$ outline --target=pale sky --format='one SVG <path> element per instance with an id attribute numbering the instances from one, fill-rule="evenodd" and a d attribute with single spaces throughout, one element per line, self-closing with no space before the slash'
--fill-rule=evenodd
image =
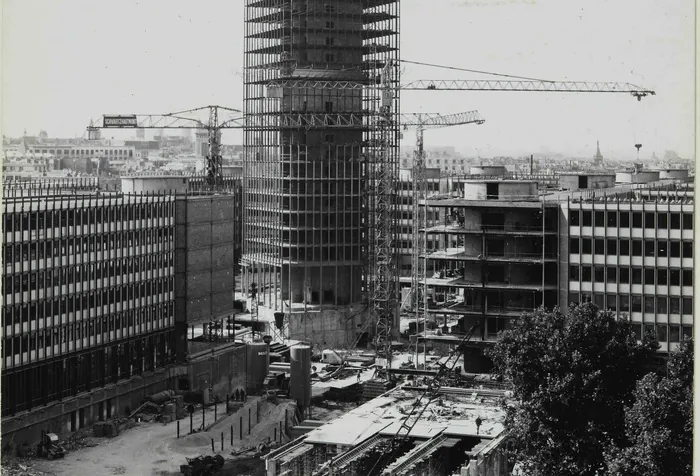
<path id="1" fill-rule="evenodd" d="M 641 142 L 643 157 L 673 148 L 683 157 L 692 157 L 694 145 L 694 15 L 693 0 L 402 0 L 401 42 L 403 59 L 554 80 L 621 81 L 654 89 L 658 95 L 638 102 L 628 94 L 403 91 L 402 111 L 451 113 L 478 109 L 487 122 L 482 126 L 468 125 L 426 132 L 426 145 L 449 145 L 481 157 L 550 151 L 586 157 L 594 154 L 597 139 L 605 157 L 634 158 L 634 143 Z M 11 137 L 44 129 L 52 136 L 82 136 L 89 119 L 106 114 L 163 113 L 212 104 L 242 108 L 243 0 L 2 0 L 2 133 Z M 484 79 L 481 75 L 405 64 L 402 82 L 417 79 Z M 224 132 L 225 143 L 241 143 L 239 131 Z M 410 143 L 415 134 L 407 133 L 404 146 Z"/>

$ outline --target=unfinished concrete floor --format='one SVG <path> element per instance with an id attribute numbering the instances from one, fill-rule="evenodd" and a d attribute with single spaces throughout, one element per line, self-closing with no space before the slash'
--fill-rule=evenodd
<path id="1" fill-rule="evenodd" d="M 253 420 L 249 436 L 244 424 L 244 439 L 240 440 L 237 425 L 240 412 L 219 420 L 209 431 L 176 438 L 176 423 L 141 423 L 113 438 L 97 438 L 99 446 L 80 449 L 66 454 L 64 459 L 51 461 L 40 459 L 25 460 L 23 464 L 49 475 L 61 476 L 86 475 L 123 475 L 168 476 L 180 475 L 179 466 L 186 463 L 186 458 L 204 455 L 220 454 L 228 460 L 232 451 L 256 445 L 274 436 L 274 429 L 279 427 L 279 421 L 285 419 L 285 409 L 289 409 L 289 413 L 293 419 L 293 403 L 281 402 L 277 405 L 261 401 L 259 423 Z M 219 474 L 256 474 L 256 467 L 241 473 L 238 465 L 228 462 Z M 189 432 L 189 417 L 180 420 L 181 436 Z M 201 427 L 202 415 L 200 410 L 193 418 L 194 428 Z M 208 426 L 213 421 L 214 411 L 209 409 L 205 417 Z M 243 410 L 247 416 L 247 407 L 255 408 L 255 400 L 250 398 Z M 230 425 L 234 425 L 234 445 L 230 444 Z M 211 453 L 211 438 L 215 438 L 215 452 Z M 221 451 L 221 436 L 224 431 L 224 450 Z"/>

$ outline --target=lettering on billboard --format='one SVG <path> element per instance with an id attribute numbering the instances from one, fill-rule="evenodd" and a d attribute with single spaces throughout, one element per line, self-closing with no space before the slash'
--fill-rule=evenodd
<path id="1" fill-rule="evenodd" d="M 137 119 L 135 115 L 129 115 L 125 116 L 104 116 L 103 127 L 107 128 L 110 127 L 137 127 Z"/>

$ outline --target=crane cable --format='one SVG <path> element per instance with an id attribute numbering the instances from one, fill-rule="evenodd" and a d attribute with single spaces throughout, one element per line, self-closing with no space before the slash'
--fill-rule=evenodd
<path id="1" fill-rule="evenodd" d="M 553 82 L 555 81 L 527 77 L 521 76 L 504 74 L 478 70 L 463 68 L 427 63 L 400 59 L 397 61 L 401 62 L 411 64 L 426 66 L 439 68 L 452 70 L 469 72 L 503 77 L 517 79 L 533 81 L 549 82 Z"/>

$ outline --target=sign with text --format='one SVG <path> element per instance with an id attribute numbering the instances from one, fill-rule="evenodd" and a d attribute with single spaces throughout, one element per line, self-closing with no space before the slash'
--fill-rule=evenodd
<path id="1" fill-rule="evenodd" d="M 120 115 L 116 116 L 104 116 L 103 125 L 104 128 L 117 127 L 115 128 L 124 127 L 137 127 L 137 119 L 135 115 Z"/>

